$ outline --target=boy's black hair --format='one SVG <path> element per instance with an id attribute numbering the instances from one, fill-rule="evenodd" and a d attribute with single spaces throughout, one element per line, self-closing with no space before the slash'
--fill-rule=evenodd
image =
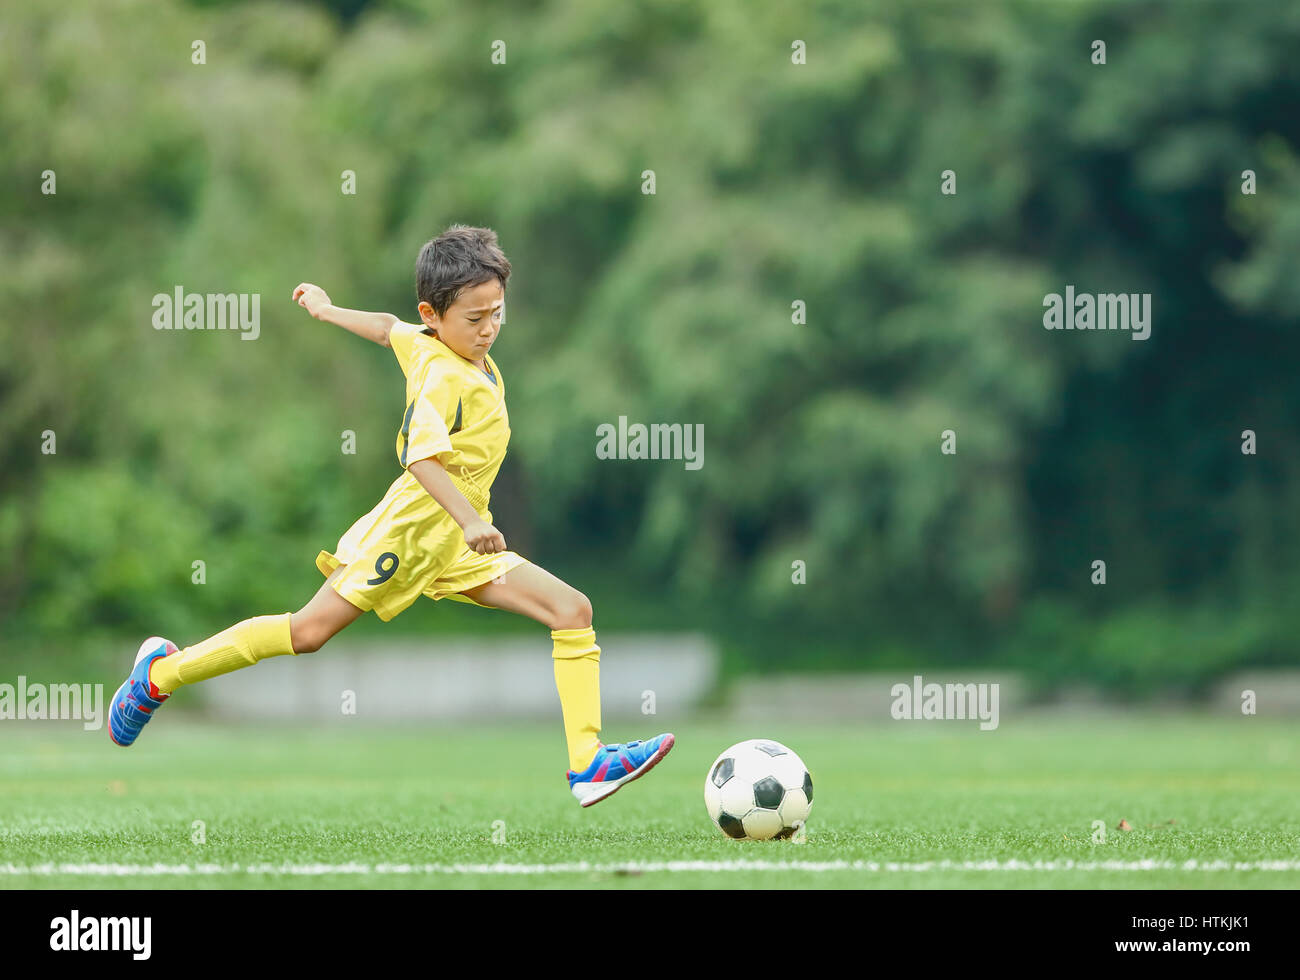
<path id="1" fill-rule="evenodd" d="M 443 317 L 463 288 L 476 286 L 495 278 L 500 281 L 504 290 L 511 272 L 511 265 L 499 247 L 496 233 L 492 229 L 455 224 L 423 246 L 416 261 L 417 300 L 430 304 L 439 317 Z"/>

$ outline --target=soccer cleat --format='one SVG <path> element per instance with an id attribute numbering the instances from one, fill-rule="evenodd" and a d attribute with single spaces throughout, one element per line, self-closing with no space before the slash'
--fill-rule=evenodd
<path id="1" fill-rule="evenodd" d="M 591 764 L 581 774 L 570 770 L 567 775 L 571 791 L 583 807 L 591 806 L 616 792 L 621 786 L 642 776 L 666 756 L 675 743 L 675 736 L 668 732 L 648 740 L 600 746 Z"/>
<path id="2" fill-rule="evenodd" d="M 171 695 L 159 691 L 149 679 L 149 670 L 155 659 L 177 652 L 178 648 L 170 641 L 160 637 L 151 637 L 140 646 L 131 673 L 115 694 L 110 705 L 109 735 L 116 744 L 126 747 L 133 743 L 143 727 L 151 718 L 154 711 Z"/>

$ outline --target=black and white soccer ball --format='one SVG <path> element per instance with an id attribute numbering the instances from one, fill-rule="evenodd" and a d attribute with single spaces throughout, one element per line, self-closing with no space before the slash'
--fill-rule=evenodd
<path id="1" fill-rule="evenodd" d="M 790 837 L 806 822 L 812 806 L 813 786 L 811 776 L 801 759 L 788 747 L 769 739 L 752 739 L 732 746 L 719 755 L 709 770 L 704 787 L 705 802 L 710 817 L 727 836 L 737 839 L 763 840 Z"/>

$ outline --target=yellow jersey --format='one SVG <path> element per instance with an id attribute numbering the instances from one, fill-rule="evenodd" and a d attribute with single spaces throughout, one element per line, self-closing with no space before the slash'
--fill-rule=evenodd
<path id="1" fill-rule="evenodd" d="M 464 483 L 481 495 L 480 500 L 470 493 L 465 494 L 480 512 L 486 510 L 491 486 L 504 459 L 510 435 L 503 376 L 490 356 L 485 356 L 486 372 L 448 348 L 427 328 L 401 322 L 391 330 L 390 345 L 406 377 L 406 408 L 396 442 L 397 458 L 404 469 L 417 461 L 435 456 L 458 484 Z M 408 473 L 404 475 L 424 494 L 423 488 Z"/>
<path id="2" fill-rule="evenodd" d="M 321 551 L 315 564 L 328 577 L 341 566 L 348 566 L 331 584 L 337 593 L 363 610 L 373 609 L 384 620 L 391 619 L 419 597 L 469 599 L 460 594 L 501 576 L 526 561 L 513 551 L 482 555 L 469 550 L 460 527 L 409 471 L 409 465 L 435 456 L 484 521 L 491 522 L 490 489 L 504 459 L 510 435 L 503 376 L 490 356 L 485 358 L 486 371 L 463 359 L 422 326 L 400 323 L 390 332 L 390 344 L 406 377 L 406 406 L 395 447 L 403 472 L 389 488 L 383 499 L 344 534 L 333 553 Z"/>

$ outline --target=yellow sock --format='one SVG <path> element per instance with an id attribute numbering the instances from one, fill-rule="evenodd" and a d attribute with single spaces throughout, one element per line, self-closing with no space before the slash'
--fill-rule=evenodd
<path id="1" fill-rule="evenodd" d="M 290 629 L 290 613 L 252 618 L 241 622 L 210 638 L 154 662 L 150 670 L 150 680 L 162 692 L 169 693 L 184 684 L 190 684 L 246 667 L 266 658 L 293 653 Z"/>
<path id="2" fill-rule="evenodd" d="M 594 628 L 552 630 L 555 679 L 560 698 L 571 769 L 580 773 L 590 765 L 599 747 L 600 716 L 599 667 L 600 648 L 596 645 Z"/>

